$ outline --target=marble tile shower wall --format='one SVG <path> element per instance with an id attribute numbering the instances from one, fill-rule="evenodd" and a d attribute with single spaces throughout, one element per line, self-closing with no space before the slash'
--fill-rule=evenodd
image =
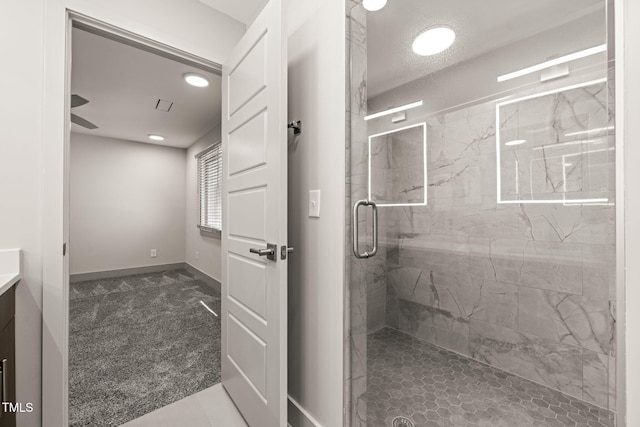
<path id="1" fill-rule="evenodd" d="M 377 260 L 370 260 L 366 307 L 369 332 L 388 325 L 438 345 L 601 406 L 615 408 L 615 291 L 614 286 L 615 246 L 614 205 L 497 204 L 495 101 L 428 119 L 428 206 L 380 208 L 380 232 L 386 246 Z M 367 156 L 356 156 L 353 151 L 366 149 L 366 139 L 351 142 L 351 155 L 356 172 Z M 570 121 L 571 108 L 544 111 L 556 123 Z M 607 93 L 594 96 L 594 108 L 607 109 Z M 613 138 L 609 136 L 606 144 L 613 144 Z M 613 162 L 608 173 L 613 174 Z"/>
<path id="2" fill-rule="evenodd" d="M 366 197 L 367 169 L 363 169 L 362 156 L 366 154 L 362 141 L 366 141 L 367 132 L 364 120 L 366 114 L 366 15 L 364 10 L 359 4 L 362 0 L 346 0 L 346 62 L 348 66 L 346 74 L 346 110 L 347 134 L 345 138 L 346 161 L 345 240 L 345 279 L 345 303 L 348 308 L 345 321 L 344 345 L 345 351 L 345 425 L 356 427 L 367 427 L 367 402 L 365 396 L 367 384 L 367 284 L 372 278 L 368 268 L 367 260 L 356 259 L 352 254 L 352 223 L 351 210 L 352 202 Z M 362 239 L 367 239 L 367 233 L 363 227 Z"/>

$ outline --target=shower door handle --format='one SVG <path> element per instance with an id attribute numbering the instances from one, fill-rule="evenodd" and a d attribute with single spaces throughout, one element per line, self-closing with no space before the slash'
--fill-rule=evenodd
<path id="1" fill-rule="evenodd" d="M 353 235 L 353 251 L 356 258 L 365 259 L 372 257 L 377 253 L 378 237 L 378 231 L 377 206 L 373 201 L 365 200 L 359 200 L 354 204 L 353 211 L 353 219 L 352 223 Z M 366 251 L 360 254 L 359 247 L 359 241 L 358 243 L 359 235 L 358 231 L 359 209 L 360 206 L 371 206 L 373 210 L 373 247 L 370 251 Z"/>

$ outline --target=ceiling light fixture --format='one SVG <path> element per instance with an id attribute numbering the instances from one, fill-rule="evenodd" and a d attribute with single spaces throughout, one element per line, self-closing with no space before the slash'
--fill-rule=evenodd
<path id="1" fill-rule="evenodd" d="M 365 116 L 364 119 L 365 121 L 376 118 L 396 113 L 402 111 L 421 106 L 423 105 L 423 100 L 415 102 L 401 106 L 388 109 L 380 112 Z"/>
<path id="2" fill-rule="evenodd" d="M 425 56 L 434 55 L 443 51 L 450 47 L 455 40 L 456 34 L 451 28 L 443 26 L 438 26 L 427 30 L 417 36 L 412 45 L 413 50 L 417 55 Z"/>
<path id="3" fill-rule="evenodd" d="M 557 65 L 573 61 L 574 60 L 582 58 L 606 51 L 608 46 L 604 44 L 597 46 L 591 48 L 576 52 L 544 62 L 516 71 L 497 77 L 497 82 L 501 82 L 516 78 Z"/>
<path id="4" fill-rule="evenodd" d="M 184 77 L 185 81 L 189 84 L 193 86 L 200 87 L 207 87 L 209 84 L 209 80 L 203 76 L 199 74 L 193 73 L 188 73 L 184 75 Z"/>
<path id="5" fill-rule="evenodd" d="M 377 11 L 381 9 L 386 5 L 387 1 L 388 0 L 363 0 L 362 4 L 365 9 L 369 11 Z"/>
<path id="6" fill-rule="evenodd" d="M 149 133 L 148 138 L 155 141 L 163 141 L 165 138 L 162 136 L 160 135 L 150 134 Z"/>

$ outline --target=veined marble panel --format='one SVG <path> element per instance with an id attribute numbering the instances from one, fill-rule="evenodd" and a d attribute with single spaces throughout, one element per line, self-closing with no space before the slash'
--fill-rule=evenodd
<path id="1" fill-rule="evenodd" d="M 426 306 L 402 299 L 396 299 L 396 307 L 397 311 L 392 318 L 395 321 L 390 326 L 432 343 L 454 351 L 464 355 L 470 355 L 469 348 L 469 320 L 465 317 L 455 316 L 446 311 Z"/>
<path id="2" fill-rule="evenodd" d="M 520 217 L 520 229 L 524 238 L 531 240 L 591 244 L 615 244 L 615 212 L 613 206 L 591 205 L 563 205 L 552 204 L 548 205 L 522 205 Z"/>
<path id="3" fill-rule="evenodd" d="M 348 364 L 345 380 L 346 411 L 345 418 L 350 426 L 366 426 L 367 408 L 365 396 L 367 384 L 367 280 L 380 275 L 378 271 L 369 276 L 366 261 L 358 260 L 351 254 L 352 227 L 357 227 L 361 224 L 352 224 L 351 211 L 353 202 L 367 197 L 367 125 L 362 116 L 367 115 L 366 40 L 366 13 L 359 1 L 347 0 L 347 13 L 346 58 L 348 66 L 346 72 L 346 98 L 348 125 L 345 145 L 347 170 L 346 182 L 347 188 L 345 204 L 346 226 L 345 252 L 346 260 L 346 303 L 348 311 L 348 318 L 345 322 L 348 329 L 345 333 L 347 354 L 344 359 Z"/>
<path id="4" fill-rule="evenodd" d="M 609 398 L 608 403 L 608 408 L 612 411 L 616 411 L 616 406 L 617 402 L 616 395 L 616 375 L 617 371 L 616 366 L 616 357 L 610 356 L 608 360 L 608 394 Z"/>
<path id="5" fill-rule="evenodd" d="M 491 176 L 491 173 L 486 174 L 484 167 L 481 163 L 481 158 L 468 158 L 458 159 L 445 163 L 440 163 L 434 166 L 433 170 L 430 170 L 428 186 L 431 200 L 440 200 L 444 198 L 463 198 L 465 206 L 481 205 L 483 200 L 482 195 L 495 195 L 495 188 L 482 178 L 486 176 Z M 435 210 L 439 207 L 435 205 Z"/>
<path id="6" fill-rule="evenodd" d="M 534 241 L 525 243 L 523 263 L 519 285 L 551 290 L 575 294 L 582 294 L 582 246 L 568 243 L 539 242 Z"/>
<path id="7" fill-rule="evenodd" d="M 350 44 L 354 44 L 362 47 L 366 47 L 366 10 L 362 7 L 357 5 L 361 2 L 354 2 L 350 0 L 347 0 L 347 18 L 350 24 L 349 30 L 347 33 L 347 39 Z"/>
<path id="8" fill-rule="evenodd" d="M 609 314 L 609 301 L 600 301 L 581 296 L 525 287 L 521 287 L 519 297 L 519 331 L 558 342 L 583 348 L 608 356 L 612 339 L 612 326 Z"/>
<path id="9" fill-rule="evenodd" d="M 504 238 L 516 238 L 518 235 L 519 222 L 518 213 L 510 207 L 497 206 L 490 209 L 471 209 L 467 206 L 462 205 L 444 209 L 433 209 L 431 217 L 431 228 L 442 234 L 477 237 Z"/>
<path id="10" fill-rule="evenodd" d="M 428 235 L 431 231 L 431 226 L 429 210 L 426 206 L 404 206 L 400 207 L 379 207 L 379 215 L 388 214 L 388 225 L 381 221 L 381 226 L 386 227 L 388 231 L 388 235 L 401 239 L 411 239 L 423 235 Z"/>
<path id="11" fill-rule="evenodd" d="M 429 128 L 430 126 L 428 141 L 434 140 L 430 145 L 429 153 L 431 159 L 438 160 L 456 159 L 463 157 L 472 157 L 482 154 L 495 153 L 495 110 L 493 105 L 487 103 L 454 112 L 428 120 Z"/>
<path id="12" fill-rule="evenodd" d="M 351 73 L 350 78 L 351 112 L 363 116 L 367 115 L 367 84 L 366 51 L 366 42 L 362 44 L 354 43 L 350 45 L 351 54 L 350 65 Z M 356 7 L 360 8 L 361 6 Z"/>
<path id="13" fill-rule="evenodd" d="M 485 279 L 482 282 L 479 299 L 477 305 L 472 310 L 469 318 L 496 324 L 513 329 L 517 329 L 518 323 L 518 307 L 517 303 L 519 288 L 518 286 Z"/>
<path id="14" fill-rule="evenodd" d="M 609 372 L 608 368 L 609 360 L 609 356 L 586 350 L 583 353 L 583 400 L 597 405 L 606 409 L 609 404 Z"/>
<path id="15" fill-rule="evenodd" d="M 470 338 L 469 347 L 473 358 L 483 362 L 574 396 L 582 397 L 582 350 L 577 347 L 563 344 L 482 321 L 472 320 L 470 324 Z"/>
<path id="16" fill-rule="evenodd" d="M 386 284 L 387 280 L 386 269 L 386 253 L 387 249 L 386 245 L 379 245 L 377 255 L 374 257 L 365 261 L 367 264 L 367 310 L 366 314 L 367 324 L 367 332 L 370 333 L 384 327 L 386 323 Z"/>

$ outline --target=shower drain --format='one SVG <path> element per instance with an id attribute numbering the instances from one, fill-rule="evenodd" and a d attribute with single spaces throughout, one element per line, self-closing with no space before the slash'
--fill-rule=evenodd
<path id="1" fill-rule="evenodd" d="M 414 427 L 414 424 L 412 420 L 406 417 L 402 416 L 398 416 L 392 419 L 392 427 Z"/>

